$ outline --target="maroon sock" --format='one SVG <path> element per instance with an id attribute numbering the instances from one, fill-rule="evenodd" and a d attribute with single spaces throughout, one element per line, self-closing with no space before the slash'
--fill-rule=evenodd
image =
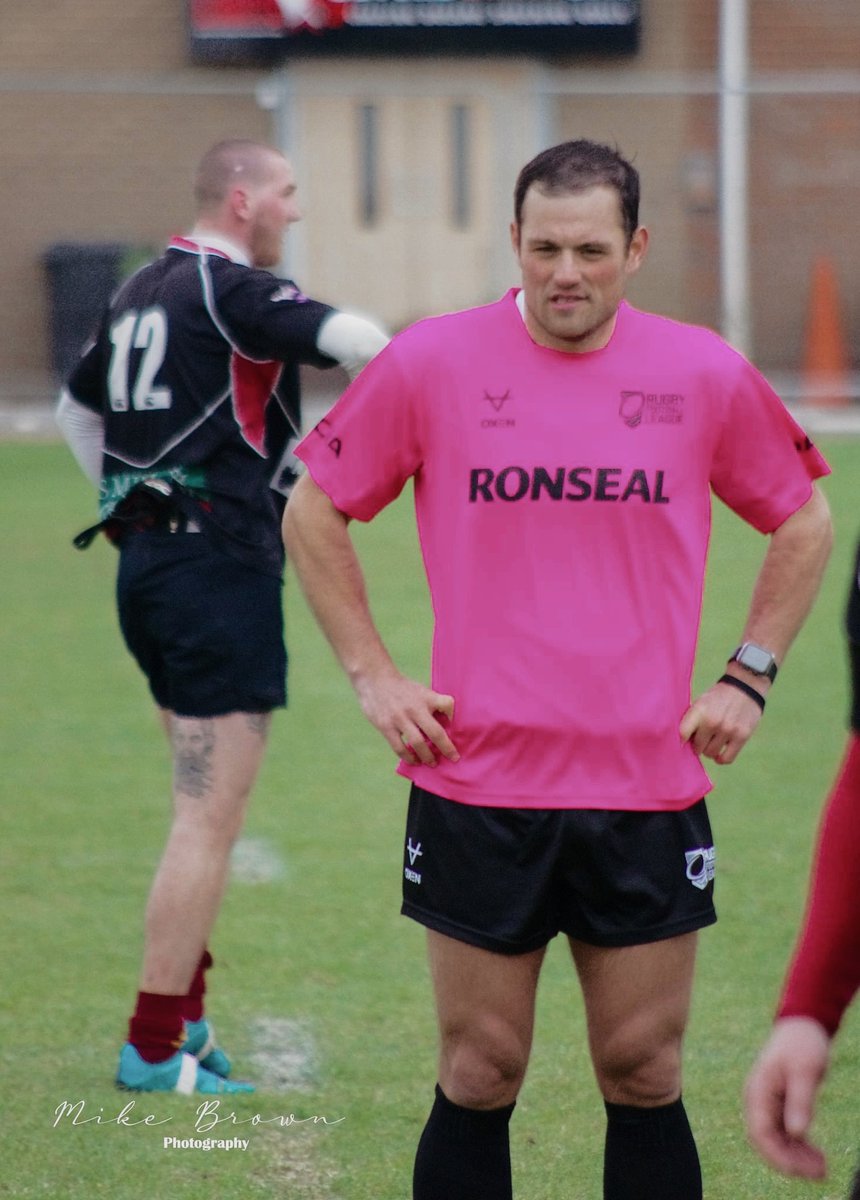
<path id="1" fill-rule="evenodd" d="M 196 1021 L 202 1019 L 204 1010 L 203 999 L 206 991 L 205 973 L 213 964 L 213 958 L 207 949 L 202 956 L 189 989 L 183 1008 L 183 1018 L 188 1021 Z"/>
<path id="2" fill-rule="evenodd" d="M 184 1038 L 183 1013 L 187 997 L 139 992 L 135 1012 L 129 1023 L 129 1042 L 146 1062 L 155 1063 L 164 1061 L 173 1055 L 181 1046 Z"/>

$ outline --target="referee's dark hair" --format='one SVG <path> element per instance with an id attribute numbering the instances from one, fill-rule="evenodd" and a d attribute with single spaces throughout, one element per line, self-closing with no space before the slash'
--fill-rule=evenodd
<path id="1" fill-rule="evenodd" d="M 549 195 L 580 191 L 593 186 L 603 185 L 615 189 L 619 195 L 623 225 L 628 245 L 639 223 L 640 182 L 637 170 L 615 148 L 602 144 L 583 139 L 562 143 L 541 152 L 522 168 L 517 180 L 514 193 L 515 224 L 521 227 L 523 206 L 527 190 L 534 185 L 543 193 Z"/>

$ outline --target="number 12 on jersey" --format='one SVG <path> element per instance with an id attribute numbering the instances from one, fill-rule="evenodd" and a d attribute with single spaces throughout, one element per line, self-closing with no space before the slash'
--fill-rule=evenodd
<path id="1" fill-rule="evenodd" d="M 131 407 L 138 411 L 167 409 L 171 406 L 172 396 L 169 387 L 154 387 L 154 382 L 164 360 L 167 343 L 167 319 L 164 310 L 158 305 L 141 310 L 127 310 L 109 329 L 112 350 L 108 376 L 108 386 L 111 408 L 117 412 L 129 410 L 129 391 L 131 396 Z M 129 378 L 131 350 L 142 350 L 134 379 Z"/>

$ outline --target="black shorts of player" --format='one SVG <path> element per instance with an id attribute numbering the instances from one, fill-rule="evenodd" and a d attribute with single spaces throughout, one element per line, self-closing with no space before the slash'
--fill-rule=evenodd
<path id="1" fill-rule="evenodd" d="M 205 533 L 154 531 L 131 531 L 122 539 L 117 586 L 119 618 L 124 640 L 146 676 L 157 705 L 186 717 L 214 717 L 236 712 L 267 712 L 286 703 L 286 653 L 284 642 L 281 581 L 241 563 L 211 543 Z"/>
<path id="2" fill-rule="evenodd" d="M 525 953 L 544 946 L 559 932 L 595 946 L 616 947 L 649 943 L 689 932 L 716 922 L 713 900 L 714 854 L 711 830 L 704 799 L 680 812 L 628 812 L 603 810 L 513 809 L 472 806 L 444 799 L 413 785 L 407 817 L 402 912 L 429 928 L 478 947 L 505 954 Z"/>

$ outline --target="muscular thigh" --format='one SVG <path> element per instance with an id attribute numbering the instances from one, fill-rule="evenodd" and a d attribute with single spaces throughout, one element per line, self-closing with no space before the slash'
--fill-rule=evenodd
<path id="1" fill-rule="evenodd" d="M 440 1031 L 439 1082 L 447 1097 L 456 1103 L 475 1108 L 494 1108 L 511 1102 L 517 1094 L 528 1063 L 533 1033 L 536 988 L 545 948 L 514 955 L 490 951 L 434 931 L 428 931 L 428 950 Z"/>
<path id="2" fill-rule="evenodd" d="M 635 1104 L 659 1104 L 672 1102 L 680 1092 L 681 1046 L 689 1012 L 696 953 L 697 933 L 686 934 L 636 946 L 600 947 L 569 939 L 584 998 L 592 1059 L 599 1086 L 606 1099 Z"/>

